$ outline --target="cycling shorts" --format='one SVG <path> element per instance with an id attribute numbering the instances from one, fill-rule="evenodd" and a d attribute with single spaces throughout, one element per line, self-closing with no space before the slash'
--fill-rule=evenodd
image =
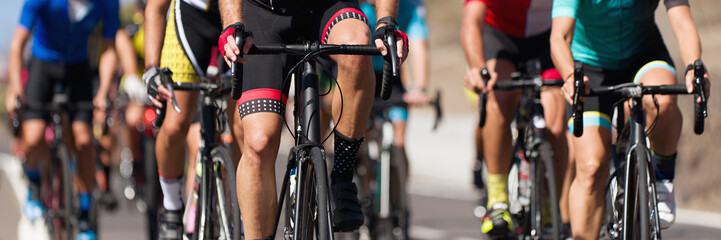
<path id="1" fill-rule="evenodd" d="M 247 2 L 243 8 L 246 30 L 253 32 L 253 43 L 258 44 L 298 44 L 300 40 L 326 42 L 328 34 L 336 23 L 345 19 L 358 19 L 367 23 L 369 22 L 359 9 L 357 1 L 349 0 L 336 0 L 326 4 L 314 5 L 304 8 L 295 8 L 270 10 L 261 6 L 254 2 Z M 249 62 L 244 65 L 243 80 L 243 93 L 238 102 L 241 119 L 248 114 L 259 112 L 273 112 L 283 115 L 290 83 L 286 78 L 289 71 L 301 58 L 297 56 L 277 55 L 249 55 L 243 57 Z"/>
<path id="2" fill-rule="evenodd" d="M 53 63 L 48 62 L 32 57 L 28 69 L 28 76 L 25 90 L 25 101 L 35 103 L 51 103 L 52 101 L 56 86 L 63 87 L 64 92 L 69 96 L 69 103 L 86 102 L 92 102 L 93 96 L 91 82 L 91 72 L 87 60 L 80 63 L 69 64 Z M 68 115 L 73 122 L 79 121 L 89 123 L 91 123 L 92 117 L 92 111 L 70 111 Z M 23 120 L 42 119 L 46 121 L 50 121 L 50 114 L 46 112 L 27 109 L 23 113 Z"/>
<path id="3" fill-rule="evenodd" d="M 489 25 L 485 25 L 483 29 L 483 43 L 484 59 L 487 61 L 491 59 L 505 59 L 517 66 L 533 59 L 538 59 L 541 64 L 541 69 L 548 69 L 554 67 L 551 57 L 550 50 L 550 43 L 548 39 L 550 38 L 550 30 L 544 32 L 535 36 L 520 38 L 513 37 Z"/>
<path id="4" fill-rule="evenodd" d="M 643 54 L 639 59 L 632 61 L 628 68 L 617 70 L 605 69 L 583 63 L 584 73 L 589 79 L 591 87 L 610 86 L 631 82 L 638 83 L 644 74 L 649 70 L 659 68 L 666 69 L 676 75 L 672 60 L 665 46 L 661 43 L 660 45 L 656 44 L 656 47 L 651 47 L 647 50 L 647 54 Z M 624 99 L 607 95 L 601 96 L 589 96 L 585 97 L 584 106 L 583 123 L 584 127 L 589 126 L 599 126 L 612 130 L 611 116 L 613 116 L 614 105 Z M 571 132 L 573 131 L 573 119 L 569 117 L 572 111 L 567 111 L 569 118 L 568 125 Z"/>
<path id="5" fill-rule="evenodd" d="M 218 38 L 222 29 L 221 20 L 219 14 L 209 11 L 199 9 L 189 4 L 185 1 L 173 0 L 171 4 L 172 7 L 168 18 L 163 47 L 161 55 L 160 67 L 167 67 L 173 72 L 172 79 L 176 82 L 200 82 L 202 78 L 205 78 L 207 66 L 209 65 L 212 54 L 216 54 Z"/>

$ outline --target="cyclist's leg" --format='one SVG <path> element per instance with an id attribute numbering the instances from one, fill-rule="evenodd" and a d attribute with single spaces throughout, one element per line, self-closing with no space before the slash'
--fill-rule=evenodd
<path id="1" fill-rule="evenodd" d="M 142 123 L 144 115 L 144 104 L 134 101 L 130 101 L 127 106 L 125 110 L 125 125 L 123 129 L 123 140 L 125 145 L 130 149 L 132 154 L 133 159 L 137 164 L 142 159 L 142 155 L 140 143 L 140 138 L 139 134 L 138 127 Z M 145 127 L 151 127 L 150 125 Z"/>
<path id="2" fill-rule="evenodd" d="M 374 73 L 372 69 L 371 58 L 367 56 L 349 55 L 336 55 L 331 57 L 338 65 L 338 87 L 340 91 L 334 91 L 332 111 L 336 123 L 334 161 L 331 177 L 333 195 L 336 208 L 333 213 L 334 229 L 341 231 L 348 231 L 356 229 L 363 223 L 363 216 L 357 197 L 357 187 L 351 182 L 353 173 L 358 161 L 357 152 L 364 139 L 365 127 L 371 110 L 375 89 Z M 322 41 L 331 44 L 370 44 L 370 31 L 366 18 L 358 8 L 357 2 L 345 1 L 340 1 L 326 10 L 321 23 L 326 26 L 322 31 Z M 354 17 L 348 18 L 342 17 L 344 12 Z M 335 25 L 330 24 L 336 21 Z"/>
<path id="3" fill-rule="evenodd" d="M 648 129 L 653 128 L 648 137 L 650 141 L 650 147 L 656 172 L 656 188 L 658 203 L 659 218 L 661 224 L 661 228 L 669 228 L 675 221 L 675 199 L 673 182 L 675 169 L 676 157 L 676 152 L 681 132 L 683 119 L 677 104 L 676 95 L 657 95 L 643 97 L 643 107 L 646 114 L 646 125 Z M 676 84 L 676 77 L 674 68 L 668 62 L 660 61 L 653 61 L 643 66 L 637 74 L 636 78 L 645 85 L 657 85 Z"/>
<path id="4" fill-rule="evenodd" d="M 570 197 L 569 201 L 570 217 L 573 234 L 573 239 L 596 239 L 600 230 L 602 220 L 604 216 L 604 190 L 609 167 L 608 160 L 610 156 L 611 131 L 606 128 L 599 126 L 590 126 L 586 125 L 584 128 L 584 133 L 582 137 L 574 139 L 573 143 L 576 156 L 576 175 L 570 187 Z"/>
<path id="5" fill-rule="evenodd" d="M 576 163 L 576 174 L 570 187 L 569 208 L 571 225 L 574 239 L 597 239 L 604 215 L 604 191 L 609 169 L 609 163 L 611 147 L 611 127 L 610 116 L 613 103 L 617 100 L 609 96 L 600 96 L 598 97 L 585 97 L 584 105 L 585 111 L 583 115 L 584 133 L 580 138 L 573 137 L 573 145 Z M 585 75 L 589 78 L 592 87 L 603 85 L 614 85 L 618 81 L 623 81 L 623 71 L 614 71 L 593 67 L 584 63 Z M 572 120 L 567 123 L 571 129 L 573 124 Z"/>
<path id="6" fill-rule="evenodd" d="M 244 57 L 248 62 L 243 67 L 243 94 L 237 103 L 242 129 L 243 142 L 241 159 L 238 165 L 236 181 L 238 198 L 246 239 L 261 239 L 271 236 L 274 232 L 275 215 L 277 211 L 277 198 L 275 172 L 275 162 L 280 142 L 280 136 L 283 128 L 287 90 L 283 85 L 288 72 L 298 59 L 283 55 L 248 55 Z M 244 5 L 244 12 L 246 29 L 254 34 L 254 44 L 264 44 L 295 43 L 296 30 L 290 24 L 291 20 L 303 22 L 305 16 L 289 15 L 279 15 L 252 2 Z M 297 25 L 304 26 L 304 22 Z"/>

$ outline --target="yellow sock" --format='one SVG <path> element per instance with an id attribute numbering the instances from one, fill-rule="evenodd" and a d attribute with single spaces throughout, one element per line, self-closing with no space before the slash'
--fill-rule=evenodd
<path id="1" fill-rule="evenodd" d="M 490 209 L 494 204 L 499 203 L 504 203 L 508 204 L 507 186 L 508 176 L 507 174 L 490 174 L 490 172 L 487 176 L 487 187 L 488 197 L 487 208 Z"/>

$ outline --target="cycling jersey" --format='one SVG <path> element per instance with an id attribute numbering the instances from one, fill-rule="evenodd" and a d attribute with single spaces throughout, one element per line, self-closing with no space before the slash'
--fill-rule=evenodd
<path id="1" fill-rule="evenodd" d="M 513 37 L 522 38 L 539 35 L 547 31 L 551 28 L 551 10 L 553 5 L 552 0 L 465 0 L 466 3 L 477 1 L 485 3 L 487 7 L 485 18 L 485 23 Z"/>
<path id="2" fill-rule="evenodd" d="M 46 62 L 55 63 L 79 63 L 88 59 L 88 38 L 97 24 L 102 21 L 102 37 L 106 39 L 114 39 L 119 23 L 119 17 L 118 0 L 88 0 L 87 2 L 62 0 L 27 0 L 23 7 L 19 24 L 33 33 L 32 55 L 36 58 Z"/>
<path id="3" fill-rule="evenodd" d="M 614 1 L 592 0 L 555 0 L 553 8 L 553 18 L 560 17 L 570 17 L 575 19 L 575 31 L 571 48 L 575 60 L 601 68 L 618 70 L 623 69 L 637 60 L 639 53 L 643 52 L 650 45 L 664 44 L 655 22 L 654 13 L 660 0 L 630 0 Z M 663 0 L 667 9 L 680 5 L 688 5 L 688 0 Z"/>
<path id="4" fill-rule="evenodd" d="M 423 40 L 428 39 L 428 28 L 425 20 L 426 16 L 426 8 L 420 0 L 400 0 L 398 9 L 397 22 L 399 29 L 408 35 L 409 40 Z M 361 5 L 360 8 L 367 17 L 371 19 L 370 24 L 371 29 L 375 29 L 376 22 L 372 20 L 376 19 L 377 19 L 374 6 L 366 2 Z M 383 62 L 382 56 L 373 56 L 373 63 L 374 71 L 378 72 L 382 72 Z"/>
<path id="5" fill-rule="evenodd" d="M 171 9 L 169 13 L 160 61 L 160 67 L 168 67 L 173 73 L 172 79 L 176 82 L 200 82 L 201 78 L 205 78 L 207 66 L 209 65 L 212 53 L 218 54 L 212 49 L 217 49 L 217 40 L 222 28 L 220 16 L 218 9 L 217 0 L 202 1 L 198 0 L 174 0 L 171 4 Z M 206 3 L 204 6 L 200 3 Z"/>

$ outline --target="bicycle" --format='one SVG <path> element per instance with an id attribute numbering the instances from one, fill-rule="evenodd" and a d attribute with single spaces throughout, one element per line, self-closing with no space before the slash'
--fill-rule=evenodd
<path id="1" fill-rule="evenodd" d="M 190 205 L 192 200 L 196 201 L 194 229 L 193 233 L 185 236 L 195 240 L 212 239 L 242 239 L 242 226 L 235 185 L 235 167 L 229 152 L 219 139 L 219 133 L 224 131 L 226 119 L 224 113 L 226 109 L 219 104 L 231 90 L 230 82 L 227 77 L 223 77 L 218 81 L 211 79 L 198 83 L 176 82 L 171 81 L 172 72 L 167 67 L 160 70 L 160 78 L 162 83 L 170 92 L 171 96 L 170 100 L 175 111 L 181 113 L 175 98 L 174 91 L 199 91 L 201 104 L 201 137 L 200 146 L 196 163 L 196 187 L 192 188 L 193 193 L 188 193 L 186 206 Z M 166 105 L 160 108 L 154 126 L 158 127 L 162 124 Z M 191 210 L 187 206 L 183 215 L 186 222 Z"/>
<path id="2" fill-rule="evenodd" d="M 360 55 L 381 55 L 374 45 L 337 45 L 312 43 L 308 42 L 304 44 L 286 45 L 282 44 L 272 45 L 254 45 L 247 54 L 284 54 L 305 56 L 289 71 L 300 77 L 295 80 L 295 103 L 299 106 L 294 109 L 295 146 L 291 148 L 286 171 L 284 175 L 278 203 L 278 209 L 272 239 L 277 231 L 284 203 L 289 203 L 286 212 L 286 224 L 283 233 L 285 239 L 333 239 L 331 204 L 329 192 L 330 187 L 324 149 L 320 133 L 319 108 L 319 89 L 318 76 L 314 65 L 309 62 L 317 55 L 347 54 Z M 390 78 L 398 78 L 398 59 L 395 55 L 395 37 L 391 34 L 384 40 L 388 45 L 392 61 L 384 63 L 384 75 L 381 87 L 381 96 L 384 100 L 390 98 Z M 242 65 L 234 62 L 231 67 L 233 79 L 232 94 L 233 99 L 239 99 L 242 93 Z M 236 46 L 243 46 L 241 37 L 235 34 Z"/>
<path id="3" fill-rule="evenodd" d="M 137 131 L 137 140 L 140 146 L 141 155 L 139 160 L 134 158 L 131 148 L 127 146 L 122 146 L 120 152 L 120 162 L 118 166 L 118 173 L 121 178 L 122 194 L 127 201 L 134 203 L 136 209 L 144 215 L 148 227 L 147 232 L 148 239 L 157 239 L 158 235 L 158 210 L 162 205 L 162 193 L 157 174 L 158 170 L 155 155 L 155 139 L 157 132 L 153 126 L 157 119 L 158 113 L 149 101 L 146 101 L 143 106 L 143 116 L 141 121 L 135 127 L 133 131 Z M 124 125 L 125 113 L 130 100 L 127 95 L 119 95 L 114 102 L 120 116 L 117 117 Z M 128 138 L 133 136 L 123 136 Z"/>
<path id="4" fill-rule="evenodd" d="M 670 85 L 648 86 L 630 83 L 591 88 L 590 94 L 584 94 L 583 69 L 581 64 L 577 62 L 574 67 L 574 88 L 576 92 L 573 97 L 573 134 L 579 138 L 583 133 L 583 125 L 582 120 L 583 106 L 579 98 L 585 96 L 613 95 L 620 98 L 624 101 L 629 100 L 630 108 L 629 148 L 622 153 L 624 160 L 609 178 L 606 194 L 607 213 L 605 226 L 602 230 L 610 239 L 661 239 L 661 232 L 658 214 L 655 184 L 648 184 L 655 182 L 654 165 L 651 164 L 651 154 L 648 146 L 645 117 L 642 106 L 642 99 L 643 95 L 668 94 L 676 95 L 689 94 L 684 84 Z M 701 103 L 695 102 L 694 129 L 695 134 L 701 134 L 704 129 L 704 120 L 707 116 L 707 106 L 703 74 L 705 70 L 702 61 L 698 60 L 694 64 L 694 100 L 700 97 Z M 624 111 L 622 104 L 616 106 L 618 110 L 617 128 L 621 129 L 625 120 L 622 115 Z M 623 201 L 618 201 L 621 196 Z"/>
<path id="5" fill-rule="evenodd" d="M 370 239 L 409 239 L 409 206 L 408 195 L 406 191 L 406 181 L 408 174 L 405 156 L 395 144 L 394 128 L 389 114 L 391 106 L 383 106 L 379 108 L 374 108 L 371 114 L 367 143 L 362 152 L 365 159 L 363 170 L 359 169 L 356 173 L 360 180 L 363 191 L 362 195 L 366 196 L 364 200 L 364 213 L 369 221 L 366 225 Z M 442 118 L 440 91 L 436 91 L 435 95 L 428 104 L 436 111 L 432 130 L 436 130 Z"/>
<path id="6" fill-rule="evenodd" d="M 543 108 L 541 104 L 541 91 L 543 87 L 554 87 L 563 86 L 564 80 L 545 80 L 540 74 L 540 62 L 531 60 L 524 66 L 520 66 L 526 71 L 513 73 L 510 81 L 497 81 L 494 90 L 511 91 L 519 89 L 523 90 L 519 109 L 514 118 L 515 127 L 512 127 L 514 140 L 513 150 L 514 154 L 513 164 L 518 173 L 508 178 L 518 184 L 509 184 L 509 201 L 511 205 L 510 209 L 520 226 L 516 230 L 520 239 L 560 239 L 561 221 L 559 205 L 559 192 L 556 184 L 553 154 L 550 142 L 546 138 L 546 124 Z M 480 113 L 479 126 L 484 127 L 486 114 L 486 96 L 482 92 L 479 96 L 479 109 Z M 482 69 L 481 75 L 486 84 L 491 77 L 487 69 Z M 546 229 L 549 223 L 551 228 L 550 235 Z M 543 211 L 550 208 L 550 216 Z"/>
<path id="7" fill-rule="evenodd" d="M 52 118 L 47 127 L 52 130 L 52 139 L 50 145 L 50 160 L 45 177 L 42 182 L 40 193 L 41 204 L 45 210 L 44 214 L 47 226 L 49 226 L 50 236 L 56 239 L 72 240 L 76 238 L 80 212 L 79 201 L 74 187 L 75 161 L 69 149 L 65 144 L 64 130 L 70 129 L 66 123 L 64 113 L 71 111 L 91 111 L 95 109 L 93 102 L 69 102 L 69 95 L 65 92 L 62 84 L 57 83 L 54 87 L 54 93 L 51 104 L 35 102 L 22 102 L 20 98 L 16 98 L 16 112 L 13 126 L 17 127 L 12 132 L 19 135 L 20 119 L 20 109 L 28 109 L 49 112 Z M 97 204 L 94 204 L 89 216 L 91 223 L 97 226 Z"/>

